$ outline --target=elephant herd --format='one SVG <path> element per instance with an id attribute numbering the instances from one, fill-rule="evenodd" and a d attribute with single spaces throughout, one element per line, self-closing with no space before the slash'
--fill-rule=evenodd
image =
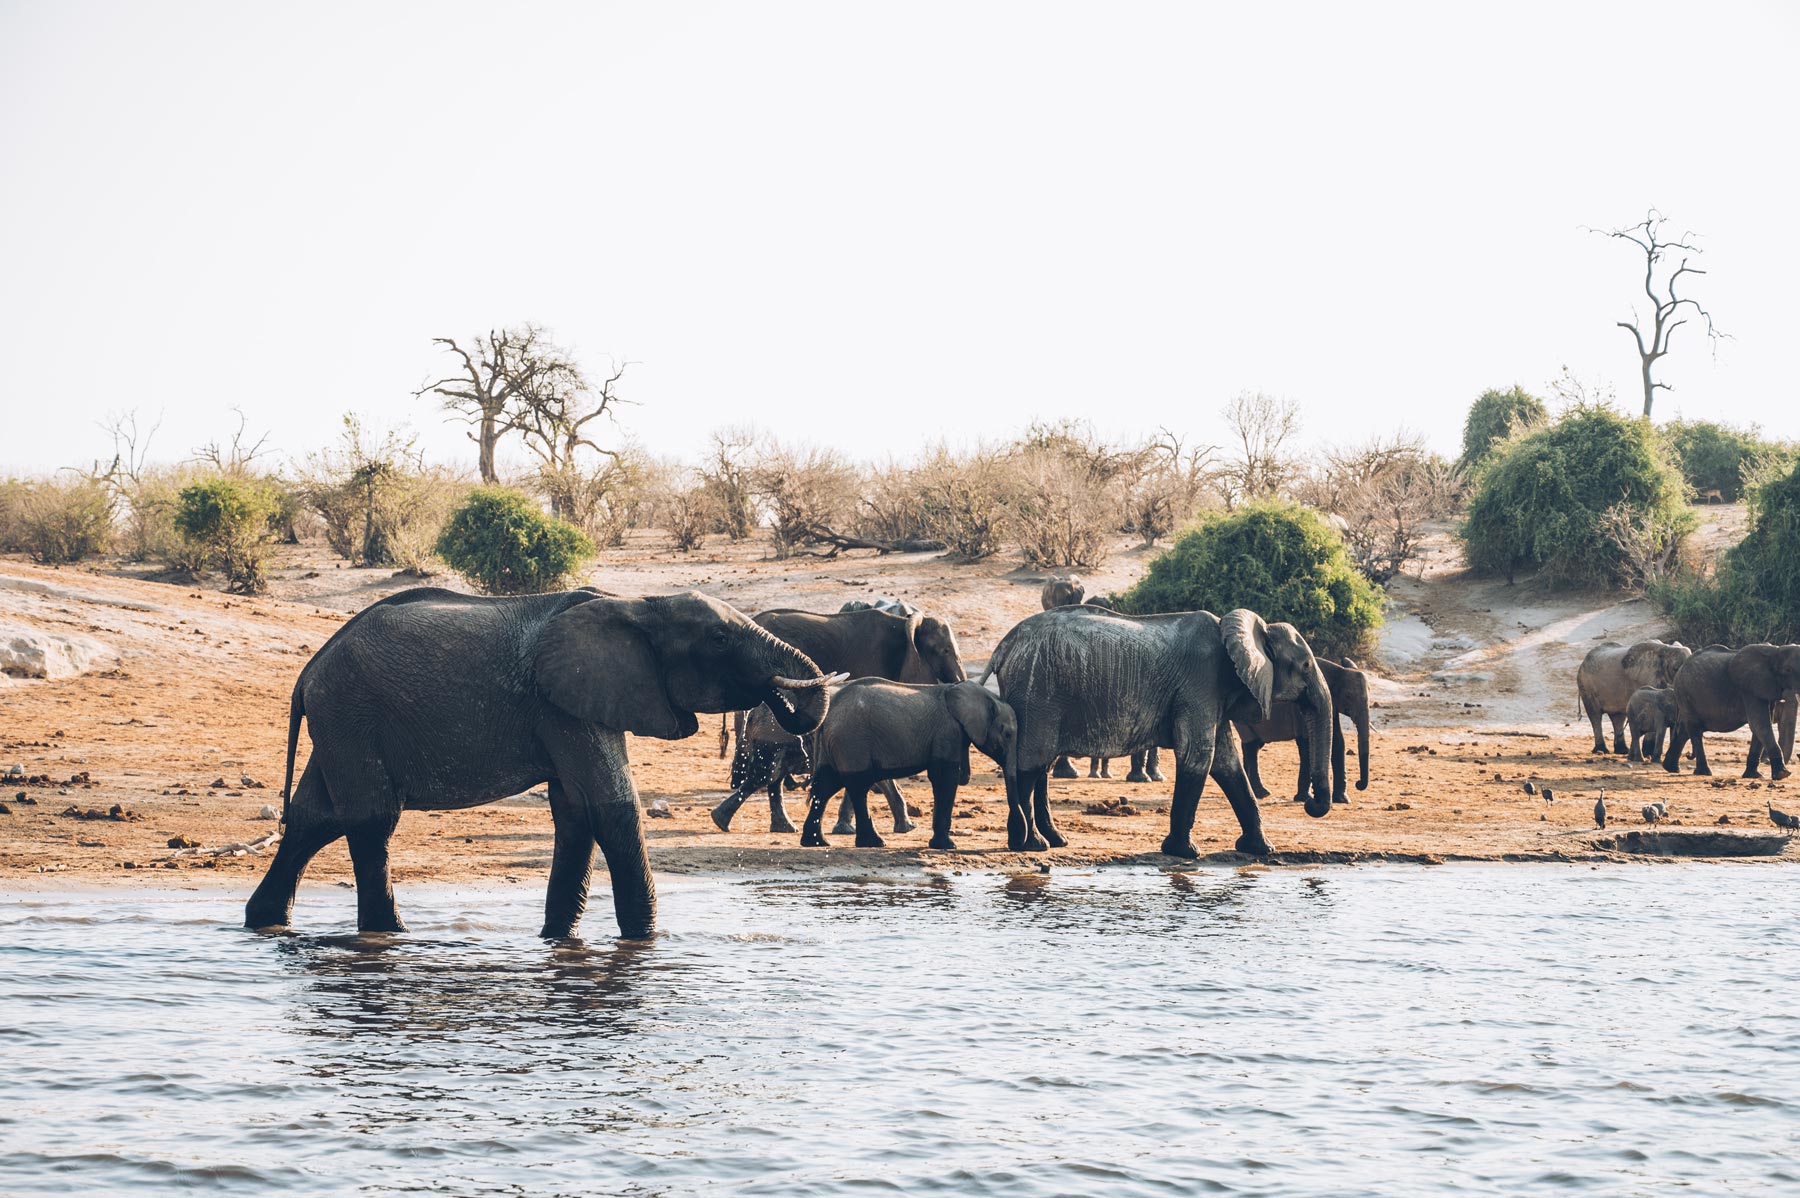
<path id="1" fill-rule="evenodd" d="M 1343 799 L 1343 747 L 1332 696 L 1367 694 L 1354 667 L 1319 661 L 1299 631 L 1246 610 L 1131 616 L 1090 604 L 1051 607 L 1022 621 L 1000 641 L 980 682 L 968 680 L 949 624 L 896 603 L 826 614 L 779 608 L 750 617 L 700 592 L 632 599 L 592 590 L 492 599 L 421 587 L 380 600 L 345 623 L 303 667 L 290 698 L 282 842 L 244 913 L 249 928 L 287 926 L 300 877 L 319 850 L 343 837 L 352 858 L 361 931 L 402 931 L 391 885 L 387 847 L 403 810 L 460 810 L 546 784 L 554 832 L 542 936 L 571 936 L 586 907 L 595 846 L 605 858 L 620 933 L 635 939 L 654 930 L 656 899 L 624 734 L 676 740 L 696 733 L 699 713 L 739 713 L 733 795 L 713 815 L 723 828 L 749 792 L 768 786 L 772 827 L 792 830 L 779 801 L 784 780 L 806 775 L 811 787 L 800 843 L 823 845 L 822 816 L 831 798 L 844 791 L 839 828 L 854 828 L 857 845 L 879 845 L 866 805 L 870 789 L 886 788 L 898 827 L 911 826 L 892 780 L 924 773 L 933 791 L 931 846 L 951 849 L 950 822 L 956 791 L 969 780 L 969 750 L 991 757 L 1006 780 L 1009 849 L 1026 851 L 1067 844 L 1049 809 L 1046 781 L 1055 758 L 1068 752 L 1102 758 L 1170 749 L 1176 771 L 1164 852 L 1193 859 L 1192 825 L 1206 777 L 1216 780 L 1239 822 L 1239 851 L 1268 854 L 1256 800 L 1266 793 L 1255 771 L 1255 749 L 1272 739 L 1298 739 L 1307 750 L 1298 800 L 1317 818 Z M 296 783 L 294 771 L 303 720 L 314 747 Z M 1359 715 L 1361 787 L 1367 784 L 1366 711 Z"/>
<path id="2" fill-rule="evenodd" d="M 1678 772 L 1683 750 L 1691 744 L 1695 775 L 1711 775 L 1705 753 L 1704 734 L 1731 732 L 1749 725 L 1751 743 L 1743 778 L 1760 778 L 1760 762 L 1766 758 L 1776 781 L 1790 776 L 1786 763 L 1792 755 L 1800 677 L 1800 645 L 1751 644 L 1737 649 L 1715 644 L 1694 652 L 1679 644 L 1650 639 L 1627 647 L 1609 640 L 1588 653 L 1577 671 L 1578 700 L 1594 731 L 1593 752 L 1626 754 L 1632 762 L 1661 759 L 1664 770 Z M 1609 749 L 1602 720 L 1611 722 L 1612 743 Z"/>

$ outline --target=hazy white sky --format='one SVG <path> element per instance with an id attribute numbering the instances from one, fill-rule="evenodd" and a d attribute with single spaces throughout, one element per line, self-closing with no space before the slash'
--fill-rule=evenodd
<path id="1" fill-rule="evenodd" d="M 474 459 L 472 447 L 412 390 L 445 363 L 428 340 L 526 320 L 541 321 L 589 362 L 629 358 L 624 428 L 655 451 L 689 454 L 715 425 L 742 420 L 871 456 L 1010 432 L 1035 415 L 1080 415 L 1117 434 L 1168 425 L 1211 441 L 1226 397 L 1253 388 L 1298 399 L 1317 442 L 1405 424 L 1453 449 L 1467 402 L 1488 385 L 1542 387 L 1565 364 L 1639 405 L 1626 317 L 1639 282 L 1628 248 L 1581 230 L 1634 222 L 1652 202 L 1705 237 L 1707 276 L 1692 287 L 1734 337 L 1713 358 L 1704 337 L 1678 334 L 1657 415 L 1711 415 L 1800 436 L 1791 351 L 1800 319 L 1800 237 L 1794 236 L 1800 106 L 1800 6 L 1789 3 L 1413 4 L 123 4 L 3 0 L 0 20 L 0 469 L 45 469 L 101 455 L 107 412 L 163 413 L 157 456 L 172 460 L 229 426 L 233 404 L 290 451 L 324 445 L 346 411 L 419 428 L 437 457 Z"/>

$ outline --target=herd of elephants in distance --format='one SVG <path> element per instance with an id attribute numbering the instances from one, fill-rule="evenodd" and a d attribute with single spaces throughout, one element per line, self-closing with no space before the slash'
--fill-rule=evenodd
<path id="1" fill-rule="evenodd" d="M 1164 854 L 1195 859 L 1192 827 L 1206 777 L 1215 779 L 1239 823 L 1238 852 L 1268 855 L 1257 799 L 1269 797 L 1256 767 L 1262 744 L 1296 740 L 1301 766 L 1294 800 L 1316 819 L 1347 799 L 1342 715 L 1356 727 L 1359 791 L 1369 783 L 1368 678 L 1353 662 L 1316 657 L 1300 631 L 1246 609 L 1126 616 L 1083 594 L 1079 578 L 1047 582 L 1040 610 L 1003 636 L 979 682 L 967 679 L 950 625 L 900 602 L 854 603 L 834 614 L 775 608 L 752 617 L 699 592 L 627 599 L 592 589 L 498 599 L 422 587 L 387 597 L 348 620 L 302 668 L 290 704 L 283 840 L 245 911 L 249 928 L 287 926 L 298 882 L 312 856 L 341 836 L 349 844 L 361 931 L 402 931 L 389 878 L 388 844 L 402 811 L 475 807 L 546 783 L 554 832 L 543 936 L 572 936 L 585 909 L 596 843 L 605 859 L 621 935 L 642 938 L 654 930 L 656 898 L 623 734 L 678 740 L 698 732 L 698 713 L 737 713 L 731 794 L 712 813 L 722 830 L 749 795 L 767 790 L 771 831 L 793 832 L 780 793 L 804 775 L 810 785 L 800 844 L 825 845 L 821 822 L 830 798 L 843 791 L 835 832 L 880 846 L 867 806 L 870 789 L 885 793 L 898 832 L 912 827 L 893 780 L 925 774 L 933 793 L 931 848 L 952 849 L 951 810 L 973 748 L 993 760 L 1006 780 L 1008 850 L 1031 851 L 1065 845 L 1048 806 L 1048 777 L 1074 775 L 1069 756 L 1088 756 L 1092 773 L 1112 757 L 1131 757 L 1131 781 L 1161 780 L 1157 749 L 1170 750 L 1175 775 Z M 1696 774 L 1708 774 L 1703 734 L 1751 728 L 1746 778 L 1767 758 L 1775 778 L 1787 777 L 1800 679 L 1800 645 L 1688 648 L 1649 641 L 1597 646 L 1579 666 L 1576 690 L 1595 732 L 1594 752 L 1656 758 L 1672 773 L 1691 742 Z M 293 772 L 302 721 L 314 747 L 296 784 Z"/>

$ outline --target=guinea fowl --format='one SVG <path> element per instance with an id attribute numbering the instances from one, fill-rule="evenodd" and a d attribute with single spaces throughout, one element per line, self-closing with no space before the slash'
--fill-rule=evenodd
<path id="1" fill-rule="evenodd" d="M 1772 807 L 1772 801 L 1768 806 L 1768 813 L 1771 820 L 1777 827 L 1789 830 L 1800 829 L 1800 818 Z"/>
<path id="2" fill-rule="evenodd" d="M 1603 788 L 1594 805 L 1593 812 L 1594 820 L 1599 828 L 1604 829 L 1607 821 L 1607 811 Z"/>
<path id="3" fill-rule="evenodd" d="M 1654 802 L 1643 806 L 1642 811 L 1644 822 L 1653 825 L 1658 823 L 1667 815 L 1666 806 L 1663 802 Z"/>

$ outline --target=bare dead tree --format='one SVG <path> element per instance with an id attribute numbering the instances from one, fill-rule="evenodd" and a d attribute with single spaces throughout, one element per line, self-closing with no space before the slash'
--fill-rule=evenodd
<path id="1" fill-rule="evenodd" d="M 89 477 L 106 485 L 116 493 L 123 494 L 139 485 L 148 458 L 150 446 L 163 421 L 161 416 L 146 429 L 141 428 L 136 410 L 125 413 L 112 415 L 101 427 L 110 434 L 113 444 L 113 458 L 109 465 L 103 466 L 97 459 Z"/>
<path id="2" fill-rule="evenodd" d="M 517 398 L 537 387 L 547 394 L 569 383 L 554 381 L 572 371 L 578 377 L 580 371 L 561 349 L 551 342 L 542 327 L 529 323 L 513 328 L 494 330 L 473 339 L 467 349 L 452 338 L 434 338 L 432 344 L 443 346 L 460 361 L 459 371 L 428 383 L 414 392 L 415 397 L 434 394 L 442 398 L 444 408 L 476 427 L 467 434 L 479 447 L 479 470 L 483 484 L 498 482 L 494 449 L 502 436 L 520 427 Z"/>
<path id="3" fill-rule="evenodd" d="M 618 397 L 615 388 L 629 364 L 612 363 L 609 375 L 595 388 L 572 362 L 565 360 L 550 364 L 530 378 L 522 380 L 514 395 L 514 423 L 529 450 L 538 458 L 543 469 L 556 474 L 574 469 L 578 451 L 584 448 L 617 461 L 618 451 L 601 446 L 587 433 L 588 425 L 603 415 L 611 417 L 619 403 L 629 402 Z"/>
<path id="4" fill-rule="evenodd" d="M 1662 230 L 1667 218 L 1653 207 L 1643 221 L 1626 228 L 1588 231 L 1630 242 L 1643 253 L 1645 264 L 1644 291 L 1651 305 L 1648 329 L 1634 305 L 1632 320 L 1615 323 L 1632 334 L 1640 360 L 1640 371 L 1644 400 L 1643 415 L 1650 418 L 1656 389 L 1672 389 L 1669 384 L 1652 379 L 1656 362 L 1668 353 L 1672 334 L 1694 314 L 1705 320 L 1707 336 L 1715 343 L 1728 335 L 1716 330 L 1711 313 L 1695 299 L 1677 294 L 1677 284 L 1682 275 L 1701 275 L 1707 272 L 1689 265 L 1690 257 L 1704 252 L 1695 244 L 1696 234 L 1686 231 L 1677 239 L 1665 240 Z M 1674 250 L 1683 253 L 1674 269 L 1658 287 L 1657 272 Z"/>
<path id="5" fill-rule="evenodd" d="M 735 542 L 749 537 L 755 522 L 754 461 L 760 437 L 754 427 L 746 425 L 714 429 L 706 457 L 698 472 L 703 487 L 711 498 L 713 514 L 720 530 Z"/>
<path id="6" fill-rule="evenodd" d="M 256 458 L 264 454 L 270 434 L 266 432 L 254 441 L 247 440 L 247 417 L 241 408 L 234 406 L 231 410 L 237 417 L 237 427 L 233 432 L 228 443 L 215 440 L 194 449 L 194 460 L 210 467 L 222 475 L 235 478 L 247 476 Z"/>
<path id="7" fill-rule="evenodd" d="M 1299 406 L 1292 400 L 1258 392 L 1243 392 L 1232 398 L 1222 412 L 1236 444 L 1236 459 L 1218 473 L 1228 508 L 1239 502 L 1277 496 L 1299 476 L 1300 462 L 1283 449 L 1299 430 Z"/>

